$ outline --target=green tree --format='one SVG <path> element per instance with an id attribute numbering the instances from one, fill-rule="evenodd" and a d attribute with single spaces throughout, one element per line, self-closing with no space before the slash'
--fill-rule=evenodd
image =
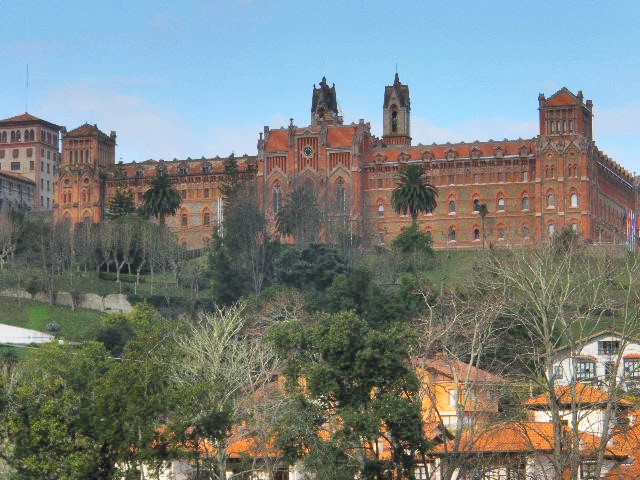
<path id="1" fill-rule="evenodd" d="M 286 372 L 289 386 L 316 408 L 311 411 L 312 422 L 304 430 L 314 433 L 311 439 L 285 431 L 282 435 L 290 440 L 289 450 L 297 451 L 304 458 L 308 468 L 318 468 L 340 452 L 354 460 L 357 473 L 366 478 L 380 478 L 383 469 L 395 470 L 398 478 L 414 478 L 414 456 L 424 451 L 426 445 L 423 439 L 417 376 L 409 366 L 409 352 L 415 338 L 409 327 L 399 323 L 390 326 L 383 331 L 372 328 L 354 312 L 341 312 L 336 314 L 324 314 L 317 324 L 306 327 L 296 320 L 290 320 L 276 325 L 269 335 L 281 356 L 286 359 Z M 392 458 L 388 463 L 378 457 L 371 445 L 381 437 L 391 444 Z M 332 433 L 329 441 L 317 437 L 324 428 Z M 324 446 L 315 450 L 308 449 L 309 445 Z M 299 387 L 303 382 L 307 388 Z"/>
<path id="2" fill-rule="evenodd" d="M 298 244 L 303 245 L 315 241 L 318 236 L 320 228 L 321 213 L 317 203 L 316 195 L 312 188 L 305 185 L 296 188 L 291 192 L 287 196 L 284 204 L 276 214 L 276 230 L 284 236 L 292 236 Z"/>
<path id="3" fill-rule="evenodd" d="M 399 214 L 410 214 L 412 219 L 412 225 L 416 227 L 419 213 L 426 213 L 431 211 L 436 208 L 437 204 L 436 198 L 438 193 L 436 187 L 429 183 L 424 170 L 420 165 L 410 165 L 399 172 L 396 178 L 397 182 L 396 187 L 392 193 L 391 202 L 395 212 Z"/>
<path id="4" fill-rule="evenodd" d="M 329 286 L 337 275 L 349 271 L 345 260 L 334 247 L 321 244 L 311 244 L 304 248 L 287 248 L 276 262 L 275 269 L 275 275 L 278 282 L 284 285 L 300 288 L 313 288 L 321 291 Z"/>
<path id="5" fill-rule="evenodd" d="M 132 215 L 136 212 L 136 208 L 134 204 L 133 193 L 120 190 L 118 190 L 115 196 L 109 200 L 106 217 L 110 219 L 115 219 Z"/>
<path id="6" fill-rule="evenodd" d="M 181 202 L 181 198 L 179 193 L 172 184 L 169 176 L 165 174 L 159 174 L 152 179 L 151 186 L 143 195 L 143 204 L 141 208 L 142 213 L 149 216 L 153 216 L 158 219 L 161 226 L 165 226 L 165 217 L 168 215 L 174 215 L 180 206 Z"/>
<path id="7" fill-rule="evenodd" d="M 233 257 L 225 243 L 224 245 L 221 238 L 215 230 L 212 238 L 213 245 L 208 257 L 208 266 L 213 296 L 216 303 L 221 306 L 230 305 L 238 300 L 242 295 L 246 289 L 246 280 L 233 260 Z"/>

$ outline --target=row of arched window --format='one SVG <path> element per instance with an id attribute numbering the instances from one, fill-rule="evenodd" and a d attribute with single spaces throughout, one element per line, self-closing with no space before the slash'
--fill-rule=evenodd
<path id="1" fill-rule="evenodd" d="M 348 205 L 346 189 L 344 180 L 340 176 L 335 183 L 336 213 L 346 213 Z M 276 213 L 283 207 L 283 193 L 281 184 L 279 182 L 275 182 L 272 187 L 272 204 L 273 212 Z"/>
<path id="2" fill-rule="evenodd" d="M 200 213 L 201 226 L 207 226 L 211 225 L 212 216 L 210 211 L 206 208 Z M 190 216 L 189 212 L 185 209 L 182 209 L 179 214 L 180 226 L 185 227 L 189 226 Z"/>
<path id="3" fill-rule="evenodd" d="M 21 142 L 24 139 L 25 142 L 30 141 L 35 141 L 35 133 L 33 129 L 24 129 L 24 136 L 22 136 L 22 131 L 18 130 L 11 131 L 9 137 L 6 131 L 0 132 L 0 143 L 7 143 L 9 138 L 11 143 Z"/>
<path id="4" fill-rule="evenodd" d="M 496 238 L 499 240 L 505 240 L 507 230 L 505 225 L 499 224 L 496 228 Z M 458 235 L 455 226 L 450 226 L 447 235 L 447 240 L 450 242 L 454 242 L 458 240 Z M 531 232 L 530 227 L 526 224 L 521 226 L 519 234 L 521 238 L 526 239 L 530 238 Z M 473 227 L 472 234 L 472 240 L 477 241 L 481 240 L 481 228 L 477 225 Z M 556 227 L 554 222 L 549 222 L 547 225 L 547 232 L 548 236 L 553 236 L 556 232 Z M 578 225 L 575 221 L 570 224 L 570 228 L 574 231 L 578 231 Z"/>

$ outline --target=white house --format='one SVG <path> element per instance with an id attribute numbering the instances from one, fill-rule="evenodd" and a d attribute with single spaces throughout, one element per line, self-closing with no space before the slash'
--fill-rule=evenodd
<path id="1" fill-rule="evenodd" d="M 640 386 L 640 340 L 626 336 L 612 330 L 606 330 L 594 334 L 579 341 L 574 351 L 569 347 L 558 350 L 555 355 L 553 375 L 556 385 L 561 386 L 569 384 L 575 381 L 585 383 L 597 384 L 607 377 L 615 372 L 619 384 L 628 387 Z"/>

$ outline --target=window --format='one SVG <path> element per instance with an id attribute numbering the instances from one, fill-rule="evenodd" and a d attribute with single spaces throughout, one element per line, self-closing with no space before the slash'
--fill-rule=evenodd
<path id="1" fill-rule="evenodd" d="M 528 180 L 529 182 L 529 173 L 528 171 L 524 171 L 522 174 L 523 181 L 527 182 Z"/>
<path id="2" fill-rule="evenodd" d="M 378 213 L 378 217 L 384 217 L 384 206 L 381 202 L 380 204 L 379 202 L 377 211 Z"/>
<path id="3" fill-rule="evenodd" d="M 478 184 L 479 182 L 480 184 L 480 174 L 474 174 L 474 183 Z"/>
<path id="4" fill-rule="evenodd" d="M 473 232 L 473 239 L 476 240 L 480 240 L 480 230 L 477 228 L 475 228 Z"/>
<path id="5" fill-rule="evenodd" d="M 547 207 L 550 208 L 554 208 L 555 206 L 555 197 L 553 193 L 552 192 L 547 194 Z"/>
<path id="6" fill-rule="evenodd" d="M 504 172 L 498 172 L 498 182 L 504 182 L 505 178 L 505 176 Z"/>
<path id="7" fill-rule="evenodd" d="M 179 174 L 182 175 L 186 175 L 188 172 L 187 167 L 183 165 L 182 164 L 179 168 Z"/>
<path id="8" fill-rule="evenodd" d="M 523 225 L 521 230 L 523 238 L 529 238 L 530 234 L 530 229 L 527 225 Z"/>
<path id="9" fill-rule="evenodd" d="M 523 198 L 522 196 L 522 210 L 528 210 L 529 208 L 529 200 L 528 196 L 524 196 Z"/>
<path id="10" fill-rule="evenodd" d="M 11 162 L 11 170 L 14 171 L 19 171 L 20 169 L 20 162 Z"/>
<path id="11" fill-rule="evenodd" d="M 449 241 L 456 241 L 456 231 L 454 227 L 450 227 L 448 237 Z"/>
<path id="12" fill-rule="evenodd" d="M 203 225 L 208 226 L 210 225 L 210 214 L 209 212 L 205 212 L 203 215 Z"/>
<path id="13" fill-rule="evenodd" d="M 449 212 L 451 213 L 455 213 L 456 211 L 456 206 L 454 198 L 449 201 Z"/>
<path id="14" fill-rule="evenodd" d="M 570 196 L 570 206 L 573 208 L 577 208 L 579 205 L 579 198 L 576 192 L 572 192 Z"/>
<path id="15" fill-rule="evenodd" d="M 549 223 L 547 228 L 548 232 L 548 236 L 552 237 L 555 233 L 555 227 L 554 223 Z"/>
<path id="16" fill-rule="evenodd" d="M 555 365 L 553 368 L 553 377 L 556 379 L 563 379 L 564 377 L 564 370 L 562 366 L 563 365 Z"/>
<path id="17" fill-rule="evenodd" d="M 135 175 L 137 178 L 141 178 L 144 177 L 144 171 L 142 170 L 137 170 Z"/>
<path id="18" fill-rule="evenodd" d="M 398 115 L 397 111 L 394 110 L 392 113 L 391 118 L 392 133 L 396 133 L 397 132 L 398 120 Z"/>
<path id="19" fill-rule="evenodd" d="M 12 153 L 12 157 L 14 158 L 18 158 L 19 154 L 19 150 L 17 149 L 13 149 Z"/>
<path id="20" fill-rule="evenodd" d="M 274 213 L 275 213 L 279 212 L 282 206 L 282 196 L 281 187 L 279 183 L 275 183 L 273 186 L 273 190 L 272 194 L 273 198 L 272 200 L 273 204 L 273 209 Z"/>
<path id="21" fill-rule="evenodd" d="M 620 341 L 614 341 L 611 340 L 607 341 L 598 341 L 598 355 L 616 355 L 619 351 L 620 345 Z"/>
<path id="22" fill-rule="evenodd" d="M 26 153 L 27 157 L 32 157 L 33 155 L 33 148 L 27 148 Z"/>
<path id="23" fill-rule="evenodd" d="M 481 204 L 479 199 L 474 199 L 473 202 L 473 208 L 474 212 L 478 212 L 480 208 Z"/>
<path id="24" fill-rule="evenodd" d="M 339 178 L 336 183 L 336 204 L 338 213 L 344 213 L 346 210 L 346 196 L 343 178 Z"/>
<path id="25" fill-rule="evenodd" d="M 451 389 L 453 390 L 449 390 L 449 405 L 452 406 L 456 406 L 458 402 L 458 390 L 456 389 Z"/>
<path id="26" fill-rule="evenodd" d="M 498 234 L 498 240 L 504 240 L 505 236 L 505 227 L 503 226 L 499 226 L 497 236 Z"/>
<path id="27" fill-rule="evenodd" d="M 450 175 L 449 178 L 449 184 L 453 185 L 454 183 L 455 185 L 455 175 Z"/>
<path id="28" fill-rule="evenodd" d="M 498 211 L 504 211 L 505 209 L 505 202 L 504 197 L 500 196 L 498 199 L 497 203 L 497 207 Z"/>
<path id="29" fill-rule="evenodd" d="M 182 213 L 181 218 L 181 225 L 184 226 L 188 226 L 188 216 L 186 213 Z"/>
<path id="30" fill-rule="evenodd" d="M 384 244 L 384 234 L 383 232 L 379 232 L 378 235 L 378 241 L 379 245 L 383 246 Z"/>
<path id="31" fill-rule="evenodd" d="M 640 358 L 634 358 L 630 359 L 623 359 L 623 367 L 624 375 L 631 378 L 638 379 L 640 378 Z"/>
<path id="32" fill-rule="evenodd" d="M 595 361 L 588 359 L 575 359 L 574 364 L 575 376 L 576 380 L 587 380 L 595 378 Z"/>
<path id="33" fill-rule="evenodd" d="M 571 225 L 571 230 L 575 232 L 577 232 L 578 228 L 576 221 L 575 223 L 574 221 Z"/>

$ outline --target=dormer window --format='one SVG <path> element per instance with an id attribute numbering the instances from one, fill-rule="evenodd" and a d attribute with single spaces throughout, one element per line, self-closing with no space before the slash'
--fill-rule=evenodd
<path id="1" fill-rule="evenodd" d="M 212 172 L 212 168 L 210 164 L 209 163 L 205 163 L 207 164 L 204 164 L 202 168 L 203 168 L 203 173 L 208 174 Z"/>
<path id="2" fill-rule="evenodd" d="M 188 170 L 186 166 L 187 165 L 180 165 L 178 171 L 179 175 L 186 175 L 188 174 Z"/>
<path id="3" fill-rule="evenodd" d="M 610 340 L 606 341 L 598 341 L 598 355 L 613 355 L 618 354 L 620 346 L 620 342 L 616 340 Z"/>
<path id="4" fill-rule="evenodd" d="M 137 178 L 143 178 L 144 176 L 144 171 L 142 170 L 137 170 L 135 175 L 136 175 Z"/>

